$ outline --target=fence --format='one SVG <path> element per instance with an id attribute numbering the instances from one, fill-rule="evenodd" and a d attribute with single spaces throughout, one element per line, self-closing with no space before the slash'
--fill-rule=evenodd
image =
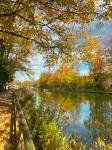
<path id="1" fill-rule="evenodd" d="M 33 142 L 32 137 L 30 133 L 29 128 L 25 119 L 21 106 L 15 92 L 14 93 L 12 99 L 12 107 L 13 107 L 12 111 L 11 120 L 11 131 L 10 138 L 12 139 L 13 145 L 15 150 L 35 150 L 35 147 Z"/>

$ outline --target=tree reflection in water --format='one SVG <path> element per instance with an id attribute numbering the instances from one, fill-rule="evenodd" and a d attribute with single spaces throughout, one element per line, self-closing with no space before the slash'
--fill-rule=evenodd
<path id="1" fill-rule="evenodd" d="M 38 92 L 38 96 L 41 101 L 54 102 L 61 106 L 61 107 L 69 118 L 66 125 L 64 125 L 64 132 L 69 138 L 71 135 L 74 136 L 76 138 L 80 137 L 84 143 L 88 143 L 89 144 L 94 141 L 99 137 L 100 137 L 105 140 L 104 141 L 108 143 L 111 140 L 112 136 L 112 95 L 93 94 L 69 92 L 65 92 L 49 91 L 44 92 L 44 95 L 42 91 Z"/>

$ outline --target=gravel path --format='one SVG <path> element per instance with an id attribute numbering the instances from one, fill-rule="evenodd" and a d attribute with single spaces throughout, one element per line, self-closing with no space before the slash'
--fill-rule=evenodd
<path id="1" fill-rule="evenodd" d="M 1 94 L 0 92 L 0 150 L 7 150 L 8 148 L 9 141 L 10 135 L 10 131 L 11 115 L 12 99 L 11 95 L 12 95 L 11 93 L 7 92 L 8 93 L 3 93 Z"/>

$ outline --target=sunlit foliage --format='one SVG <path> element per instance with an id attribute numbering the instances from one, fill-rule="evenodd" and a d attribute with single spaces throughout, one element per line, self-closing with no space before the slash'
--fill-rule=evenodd
<path id="1" fill-rule="evenodd" d="M 50 65 L 48 61 L 50 56 L 51 60 L 52 58 L 51 64 L 55 62 L 58 58 L 60 54 L 60 56 L 64 54 L 65 56 L 70 54 L 73 49 L 75 40 L 76 40 L 76 36 L 73 35 L 77 33 L 75 32 L 71 31 L 69 25 L 73 23 L 80 23 L 84 22 L 84 23 L 88 22 L 96 16 L 97 14 L 95 11 L 95 6 L 94 1 L 89 0 L 85 2 L 77 1 L 69 1 L 63 0 L 65 1 L 42 1 L 30 0 L 24 1 L 26 0 L 20 1 L 16 0 L 16 1 L 7 0 L 5 1 L 1 1 L 0 4 L 0 16 L 1 20 L 0 25 L 0 38 L 5 39 L 8 43 L 13 42 L 13 45 L 22 50 L 21 52 L 23 53 L 27 53 L 31 51 L 31 47 L 34 42 L 40 53 L 45 53 L 46 55 L 46 62 Z"/>
<path id="2" fill-rule="evenodd" d="M 60 67 L 55 73 L 53 73 L 45 72 L 41 74 L 39 81 L 37 86 L 42 87 L 55 88 L 64 89 L 68 88 L 66 89 L 75 89 L 75 90 L 83 88 L 94 88 L 94 85 L 92 77 L 88 76 L 81 76 L 77 73 L 72 68 L 65 66 Z"/>

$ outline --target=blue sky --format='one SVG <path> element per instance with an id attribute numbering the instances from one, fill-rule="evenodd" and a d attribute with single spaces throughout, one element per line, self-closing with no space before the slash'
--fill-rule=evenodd
<path id="1" fill-rule="evenodd" d="M 78 72 L 82 75 L 88 75 L 89 73 L 89 64 L 84 62 L 80 62 L 77 66 L 77 70 L 76 68 L 77 72 Z"/>
<path id="2" fill-rule="evenodd" d="M 102 20 L 98 21 L 97 20 L 95 21 L 89 25 L 88 26 L 89 33 L 90 35 L 99 36 L 101 37 L 101 41 L 104 46 L 105 46 L 107 42 L 111 37 L 112 39 L 112 20 L 107 22 L 107 21 Z M 42 57 L 42 55 L 38 54 L 37 56 L 31 58 L 33 59 L 30 59 L 30 65 L 34 73 L 33 77 L 34 79 L 38 79 L 42 71 L 43 72 L 48 71 L 48 68 L 45 68 L 44 65 L 44 61 Z M 89 73 L 89 65 L 87 63 L 81 62 L 77 65 L 77 70 L 81 75 L 85 75 Z M 16 80 L 21 81 L 27 80 L 29 78 L 24 74 L 26 73 L 16 72 L 15 77 Z M 52 68 L 52 71 L 56 70 L 54 69 L 56 68 Z"/>

